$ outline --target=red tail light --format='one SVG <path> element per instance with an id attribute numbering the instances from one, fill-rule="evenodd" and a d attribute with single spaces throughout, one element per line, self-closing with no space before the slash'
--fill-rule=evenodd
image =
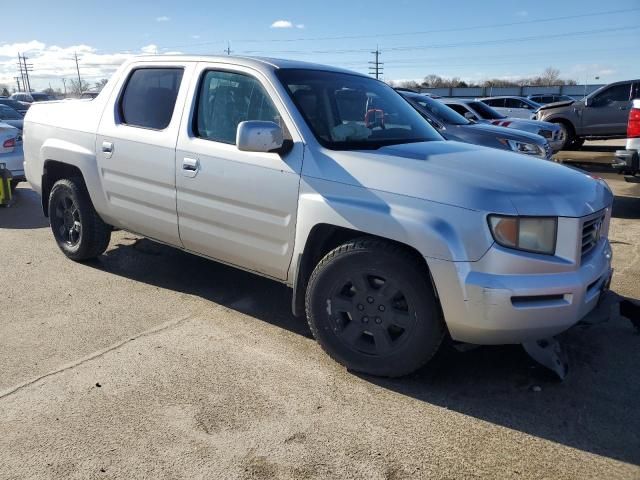
<path id="1" fill-rule="evenodd" d="M 16 146 L 16 140 L 15 138 L 11 138 L 4 141 L 3 146 L 5 148 L 12 148 Z"/>
<path id="2" fill-rule="evenodd" d="M 628 121 L 627 132 L 627 138 L 640 138 L 640 109 L 633 108 L 630 112 Z"/>

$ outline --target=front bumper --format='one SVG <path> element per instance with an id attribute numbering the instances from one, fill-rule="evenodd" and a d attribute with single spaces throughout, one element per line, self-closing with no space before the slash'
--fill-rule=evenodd
<path id="1" fill-rule="evenodd" d="M 494 245 L 479 262 L 455 262 L 427 259 L 436 287 L 447 325 L 452 338 L 458 341 L 477 344 L 514 344 L 553 336 L 571 327 L 595 308 L 602 292 L 607 289 L 611 279 L 611 249 L 607 239 L 602 238 L 594 249 L 589 252 L 577 269 L 547 273 L 490 273 L 496 265 L 508 262 L 513 253 Z"/>

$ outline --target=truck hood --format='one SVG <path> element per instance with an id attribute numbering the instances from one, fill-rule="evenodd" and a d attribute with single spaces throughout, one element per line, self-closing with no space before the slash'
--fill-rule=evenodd
<path id="1" fill-rule="evenodd" d="M 550 103 L 541 106 L 537 111 L 552 109 L 552 108 L 568 106 L 574 104 L 576 100 L 571 100 L 569 101 L 562 101 Z"/>
<path id="2" fill-rule="evenodd" d="M 389 146 L 369 151 L 322 151 L 321 156 L 303 175 L 391 193 L 408 196 L 478 211 L 508 214 L 579 217 L 595 212 L 610 205 L 613 196 L 604 182 L 593 178 L 581 171 L 548 161 L 506 151 L 451 141 L 432 141 Z"/>

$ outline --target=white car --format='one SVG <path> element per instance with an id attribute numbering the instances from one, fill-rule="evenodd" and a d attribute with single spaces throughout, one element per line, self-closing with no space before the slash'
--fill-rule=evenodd
<path id="1" fill-rule="evenodd" d="M 613 195 L 604 182 L 557 163 L 502 150 L 446 140 L 399 94 L 388 85 L 369 76 L 327 66 L 276 59 L 165 55 L 134 58 L 121 66 L 96 100 L 32 104 L 25 118 L 25 167 L 31 187 L 43 197 L 44 214 L 50 218 L 52 235 L 60 250 L 73 261 L 86 261 L 106 251 L 113 228 L 130 231 L 183 250 L 279 281 L 293 288 L 292 305 L 296 315 L 305 316 L 316 339 L 329 355 L 352 370 L 383 376 L 400 376 L 416 370 L 432 357 L 447 334 L 459 341 L 482 344 L 534 342 L 564 331 L 592 312 L 611 281 L 611 250 L 607 237 Z"/>
<path id="2" fill-rule="evenodd" d="M 0 163 L 5 164 L 7 169 L 11 172 L 12 178 L 12 188 L 20 181 L 25 179 L 24 167 L 23 164 L 24 160 L 22 135 L 20 130 L 8 124 L 0 122 Z"/>
<path id="3" fill-rule="evenodd" d="M 508 117 L 527 119 L 531 119 L 533 116 L 541 106 L 541 105 L 527 98 L 516 96 L 500 96 L 477 99 L 495 109 L 497 111 Z"/>

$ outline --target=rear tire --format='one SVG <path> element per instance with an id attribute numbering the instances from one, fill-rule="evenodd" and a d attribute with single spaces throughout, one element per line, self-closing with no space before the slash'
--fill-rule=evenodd
<path id="1" fill-rule="evenodd" d="M 446 329 L 431 283 L 419 263 L 419 259 L 400 246 L 378 239 L 362 238 L 341 245 L 327 254 L 316 267 L 311 275 L 306 293 L 306 308 L 309 325 L 314 336 L 323 349 L 336 361 L 352 370 L 377 376 L 396 377 L 411 373 L 427 363 L 437 351 L 444 337 Z"/>
<path id="2" fill-rule="evenodd" d="M 110 239 L 111 227 L 104 223 L 95 210 L 83 181 L 79 178 L 57 180 L 52 188 L 49 197 L 49 205 L 48 210 L 52 232 L 60 250 L 69 258 L 75 261 L 85 261 L 101 255 L 107 249 Z"/>

